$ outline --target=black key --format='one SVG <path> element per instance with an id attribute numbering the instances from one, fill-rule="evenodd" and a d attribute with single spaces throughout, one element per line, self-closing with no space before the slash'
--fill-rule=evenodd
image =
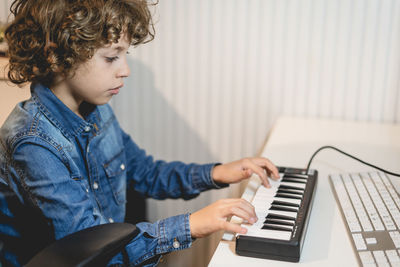
<path id="1" fill-rule="evenodd" d="M 300 205 L 295 203 L 288 202 L 276 200 L 275 199 L 272 203 L 272 205 L 280 205 L 294 207 L 300 207 Z"/>
<path id="2" fill-rule="evenodd" d="M 294 194 L 299 195 L 303 195 L 304 193 L 304 192 L 293 190 L 282 189 L 278 189 L 277 192 L 278 193 Z"/>
<path id="3" fill-rule="evenodd" d="M 280 226 L 272 225 L 262 225 L 264 226 L 260 229 L 276 230 L 281 231 L 287 231 L 292 232 L 292 229 L 290 228 Z"/>
<path id="4" fill-rule="evenodd" d="M 302 175 L 302 171 L 303 171 L 302 169 L 294 168 L 287 167 L 284 169 L 284 173 L 286 174 L 295 175 Z"/>
<path id="5" fill-rule="evenodd" d="M 274 205 L 270 205 L 272 206 L 268 209 L 271 210 L 287 211 L 290 212 L 298 212 L 298 209 L 294 208 L 284 207 L 286 206 Z"/>
<path id="6" fill-rule="evenodd" d="M 280 173 L 284 173 L 286 168 L 284 167 L 278 167 L 278 172 Z"/>
<path id="7" fill-rule="evenodd" d="M 306 181 L 300 180 L 298 179 L 284 178 L 280 181 L 284 182 L 288 182 L 297 183 L 305 184 L 308 182 Z"/>
<path id="8" fill-rule="evenodd" d="M 271 213 L 270 213 L 264 218 L 269 219 L 276 219 L 287 220 L 291 220 L 295 221 L 295 218 L 290 216 L 277 214 Z"/>
<path id="9" fill-rule="evenodd" d="M 302 198 L 303 197 L 291 194 L 278 193 L 274 196 L 276 197 L 287 198 L 295 199 L 299 199 L 301 200 Z"/>
<path id="10" fill-rule="evenodd" d="M 296 223 L 282 220 L 272 219 L 266 219 L 264 222 L 264 224 L 274 224 L 281 225 L 294 226 L 295 224 Z"/>
<path id="11" fill-rule="evenodd" d="M 307 175 L 297 174 L 284 174 L 283 178 L 291 178 L 302 179 L 307 180 L 308 176 Z"/>
<path id="12" fill-rule="evenodd" d="M 304 191 L 304 189 L 299 187 L 292 186 L 286 185 L 282 185 L 282 184 L 277 188 L 282 189 L 288 189 L 297 190 Z"/>

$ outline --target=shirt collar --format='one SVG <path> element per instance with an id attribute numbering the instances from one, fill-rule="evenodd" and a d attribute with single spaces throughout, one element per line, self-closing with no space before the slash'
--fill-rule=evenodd
<path id="1" fill-rule="evenodd" d="M 31 90 L 32 98 L 37 104 L 39 108 L 48 119 L 67 136 L 74 137 L 80 134 L 85 132 L 89 132 L 93 124 L 97 121 L 98 108 L 94 107 L 92 111 L 88 114 L 85 120 L 80 117 L 71 110 L 58 98 L 53 93 L 49 88 L 41 84 L 31 84 Z"/>

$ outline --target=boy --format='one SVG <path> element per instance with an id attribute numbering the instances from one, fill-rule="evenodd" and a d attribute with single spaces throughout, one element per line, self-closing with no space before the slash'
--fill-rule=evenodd
<path id="1" fill-rule="evenodd" d="M 1 212 L 0 233 L 4 246 L 1 252 L 1 261 L 6 266 L 19 266 L 24 264 L 39 250 L 54 240 L 88 227 L 100 224 L 124 221 L 127 185 L 146 196 L 159 199 L 179 197 L 189 199 L 208 189 L 224 187 L 250 177 L 254 173 L 259 175 L 265 186 L 269 186 L 267 176 L 278 178 L 277 168 L 266 158 L 248 158 L 226 164 L 186 164 L 179 162 L 154 161 L 152 157 L 146 155 L 120 127 L 110 107 L 107 102 L 123 88 L 123 79 L 130 75 L 126 55 L 130 46 L 146 42 L 153 38 L 152 20 L 145 0 L 15 0 L 12 5 L 11 10 L 15 18 L 5 31 L 9 47 L 10 66 L 9 77 L 15 84 L 31 82 L 31 99 L 18 104 L 0 130 L 0 202 Z M 257 219 L 251 203 L 241 199 L 223 199 L 192 214 L 183 214 L 152 223 L 138 223 L 139 235 L 126 246 L 125 251 L 112 259 L 109 265 L 138 265 L 151 266 L 157 263 L 161 254 L 190 247 L 194 238 L 204 237 L 221 229 L 243 233 L 247 230 L 224 219 L 235 214 L 253 224 Z"/>

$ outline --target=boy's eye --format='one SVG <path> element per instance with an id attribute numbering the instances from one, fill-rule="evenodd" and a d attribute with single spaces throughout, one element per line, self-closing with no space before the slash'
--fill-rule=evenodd
<path id="1" fill-rule="evenodd" d="M 112 62 L 118 59 L 120 57 L 116 56 L 114 57 L 106 57 L 106 61 L 108 62 Z"/>

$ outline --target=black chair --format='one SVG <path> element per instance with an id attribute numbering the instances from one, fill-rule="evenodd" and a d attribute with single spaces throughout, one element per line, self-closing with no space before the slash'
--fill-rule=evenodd
<path id="1" fill-rule="evenodd" d="M 78 267 L 106 266 L 110 259 L 122 250 L 140 231 L 132 224 L 122 223 L 107 224 L 99 225 L 79 231 L 56 241 L 35 255 L 25 266 L 28 267 Z"/>

